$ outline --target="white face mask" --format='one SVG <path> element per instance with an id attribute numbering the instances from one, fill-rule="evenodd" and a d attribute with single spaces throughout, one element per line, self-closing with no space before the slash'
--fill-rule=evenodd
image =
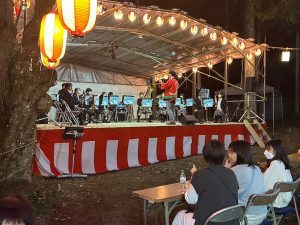
<path id="1" fill-rule="evenodd" d="M 274 155 L 274 154 L 266 150 L 265 150 L 264 154 L 266 158 L 270 160 L 271 159 L 273 159 Z"/>

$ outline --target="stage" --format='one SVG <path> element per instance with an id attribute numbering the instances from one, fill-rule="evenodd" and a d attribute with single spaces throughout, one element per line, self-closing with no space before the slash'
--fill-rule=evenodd
<path id="1" fill-rule="evenodd" d="M 228 123 L 224 124 L 208 123 L 188 126 L 184 126 L 179 123 L 175 125 L 169 126 L 163 123 L 153 123 L 143 122 L 139 123 L 134 122 L 130 123 L 119 123 L 91 124 L 83 128 L 84 137 L 77 140 L 76 151 L 75 168 L 74 172 L 81 174 L 97 174 L 152 164 L 168 160 L 172 160 L 195 155 L 201 154 L 205 143 L 213 139 L 217 139 L 224 143 L 227 150 L 230 141 L 239 140 L 245 140 L 253 142 L 252 138 L 243 123 Z M 71 173 L 72 163 L 72 140 L 63 138 L 64 129 L 50 124 L 45 125 L 37 125 L 37 134 L 36 155 L 33 162 L 33 174 L 44 176 L 57 176 Z"/>

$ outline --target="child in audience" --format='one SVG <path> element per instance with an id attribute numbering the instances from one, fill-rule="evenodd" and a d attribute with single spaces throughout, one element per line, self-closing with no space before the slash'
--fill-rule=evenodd
<path id="1" fill-rule="evenodd" d="M 248 142 L 240 140 L 233 142 L 229 145 L 229 158 L 230 159 L 226 160 L 225 167 L 232 169 L 236 176 L 239 184 L 238 199 L 238 203 L 246 207 L 249 197 L 253 194 L 262 194 L 266 191 L 263 185 L 264 181 L 263 175 L 261 171 L 258 166 L 255 166 L 252 160 L 252 155 L 250 145 Z M 266 216 L 267 212 L 267 208 L 264 206 L 252 206 L 249 210 L 246 216 L 248 221 L 248 225 L 258 225 L 263 221 Z"/>

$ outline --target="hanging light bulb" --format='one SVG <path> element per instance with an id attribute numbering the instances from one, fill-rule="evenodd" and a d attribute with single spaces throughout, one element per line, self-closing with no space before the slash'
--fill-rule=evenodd
<path id="1" fill-rule="evenodd" d="M 245 45 L 244 42 L 240 42 L 239 47 L 240 50 L 244 50 L 245 49 Z"/>
<path id="2" fill-rule="evenodd" d="M 260 48 L 259 48 L 255 50 L 255 56 L 260 56 L 262 52 Z"/>
<path id="3" fill-rule="evenodd" d="M 166 74 L 166 76 L 165 74 L 163 78 L 166 80 L 167 80 L 169 76 Z"/>
<path id="4" fill-rule="evenodd" d="M 181 20 L 180 25 L 181 29 L 184 30 L 187 28 L 187 21 L 185 20 Z"/>
<path id="5" fill-rule="evenodd" d="M 228 65 L 232 64 L 233 60 L 233 58 L 232 57 L 228 57 L 226 60 Z"/>
<path id="6" fill-rule="evenodd" d="M 281 61 L 284 62 L 289 62 L 290 60 L 290 51 L 286 50 L 284 51 L 282 51 Z"/>
<path id="7" fill-rule="evenodd" d="M 151 16 L 150 15 L 146 13 L 145 15 L 144 13 L 143 20 L 144 24 L 149 24 L 149 23 L 151 20 Z"/>
<path id="8" fill-rule="evenodd" d="M 136 20 L 137 16 L 136 12 L 132 11 L 130 11 L 128 15 L 128 18 L 130 22 L 134 22 Z"/>
<path id="9" fill-rule="evenodd" d="M 195 25 L 191 27 L 191 32 L 194 36 L 195 35 L 197 34 L 199 30 L 197 26 Z"/>
<path id="10" fill-rule="evenodd" d="M 210 61 L 207 65 L 209 69 L 212 69 L 213 67 L 213 65 Z"/>
<path id="11" fill-rule="evenodd" d="M 176 20 L 175 16 L 173 16 L 169 17 L 169 21 L 168 19 L 169 25 L 174 26 L 176 24 Z"/>
<path id="12" fill-rule="evenodd" d="M 92 30 L 95 24 L 97 13 L 97 0 L 56 0 L 56 4 L 59 17 L 61 23 L 64 28 L 73 36 L 80 37 L 84 37 L 86 33 Z"/>
<path id="13" fill-rule="evenodd" d="M 107 8 L 102 4 L 99 4 L 97 7 L 97 13 L 98 15 L 102 15 L 106 12 Z"/>
<path id="14" fill-rule="evenodd" d="M 177 77 L 180 79 L 181 77 L 182 79 L 182 73 L 178 73 Z"/>
<path id="15" fill-rule="evenodd" d="M 116 20 L 122 20 L 123 19 L 123 15 L 124 15 L 122 11 L 121 10 L 117 10 L 114 12 L 114 16 Z"/>
<path id="16" fill-rule="evenodd" d="M 162 26 L 164 23 L 164 19 L 160 16 L 158 16 L 156 20 L 156 24 L 159 26 Z"/>
<path id="17" fill-rule="evenodd" d="M 192 69 L 194 73 L 197 73 L 198 72 L 198 68 L 197 67 L 193 67 L 193 69 Z"/>
<path id="18" fill-rule="evenodd" d="M 237 38 L 235 36 L 232 40 L 232 44 L 235 46 L 237 46 L 239 42 Z"/>
<path id="19" fill-rule="evenodd" d="M 204 37 L 205 36 L 208 34 L 208 28 L 206 27 L 202 27 L 201 29 L 201 33 Z"/>
<path id="20" fill-rule="evenodd" d="M 214 41 L 217 39 L 217 35 L 216 32 L 214 32 L 210 34 L 210 39 Z"/>
<path id="21" fill-rule="evenodd" d="M 31 4 L 30 0 L 25 0 L 25 5 L 23 6 L 23 10 L 26 6 L 27 9 L 30 8 L 30 4 Z M 20 1 L 21 6 L 24 2 L 24 0 L 20 0 Z"/>
<path id="22" fill-rule="evenodd" d="M 221 43 L 222 45 L 226 45 L 228 42 L 228 40 L 224 35 L 221 39 Z"/>
<path id="23" fill-rule="evenodd" d="M 251 52 L 247 54 L 247 59 L 250 60 L 253 58 L 253 54 Z"/>

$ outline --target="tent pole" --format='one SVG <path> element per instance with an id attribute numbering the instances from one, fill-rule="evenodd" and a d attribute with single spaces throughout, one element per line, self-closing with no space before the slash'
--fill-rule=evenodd
<path id="1" fill-rule="evenodd" d="M 225 100 L 227 100 L 228 88 L 228 65 L 226 59 L 224 62 L 224 79 L 225 77 L 224 82 L 225 80 L 224 84 Z"/>
<path id="2" fill-rule="evenodd" d="M 282 94 L 280 100 L 281 98 L 281 116 L 282 124 L 282 128 L 284 128 L 284 125 L 283 114 L 284 116 L 283 111 L 283 105 Z"/>
<path id="3" fill-rule="evenodd" d="M 272 127 L 273 134 L 274 136 L 275 126 L 275 110 L 274 112 L 275 106 L 274 108 L 275 104 L 274 102 L 275 100 L 275 95 L 273 90 L 272 94 L 273 100 L 273 129 Z"/>
<path id="4" fill-rule="evenodd" d="M 263 100 L 264 98 L 263 107 L 263 117 L 266 122 L 266 47 L 264 50 L 264 56 L 263 61 L 264 59 L 263 66 L 264 64 L 263 84 Z M 274 89 L 273 92 L 274 94 Z"/>

